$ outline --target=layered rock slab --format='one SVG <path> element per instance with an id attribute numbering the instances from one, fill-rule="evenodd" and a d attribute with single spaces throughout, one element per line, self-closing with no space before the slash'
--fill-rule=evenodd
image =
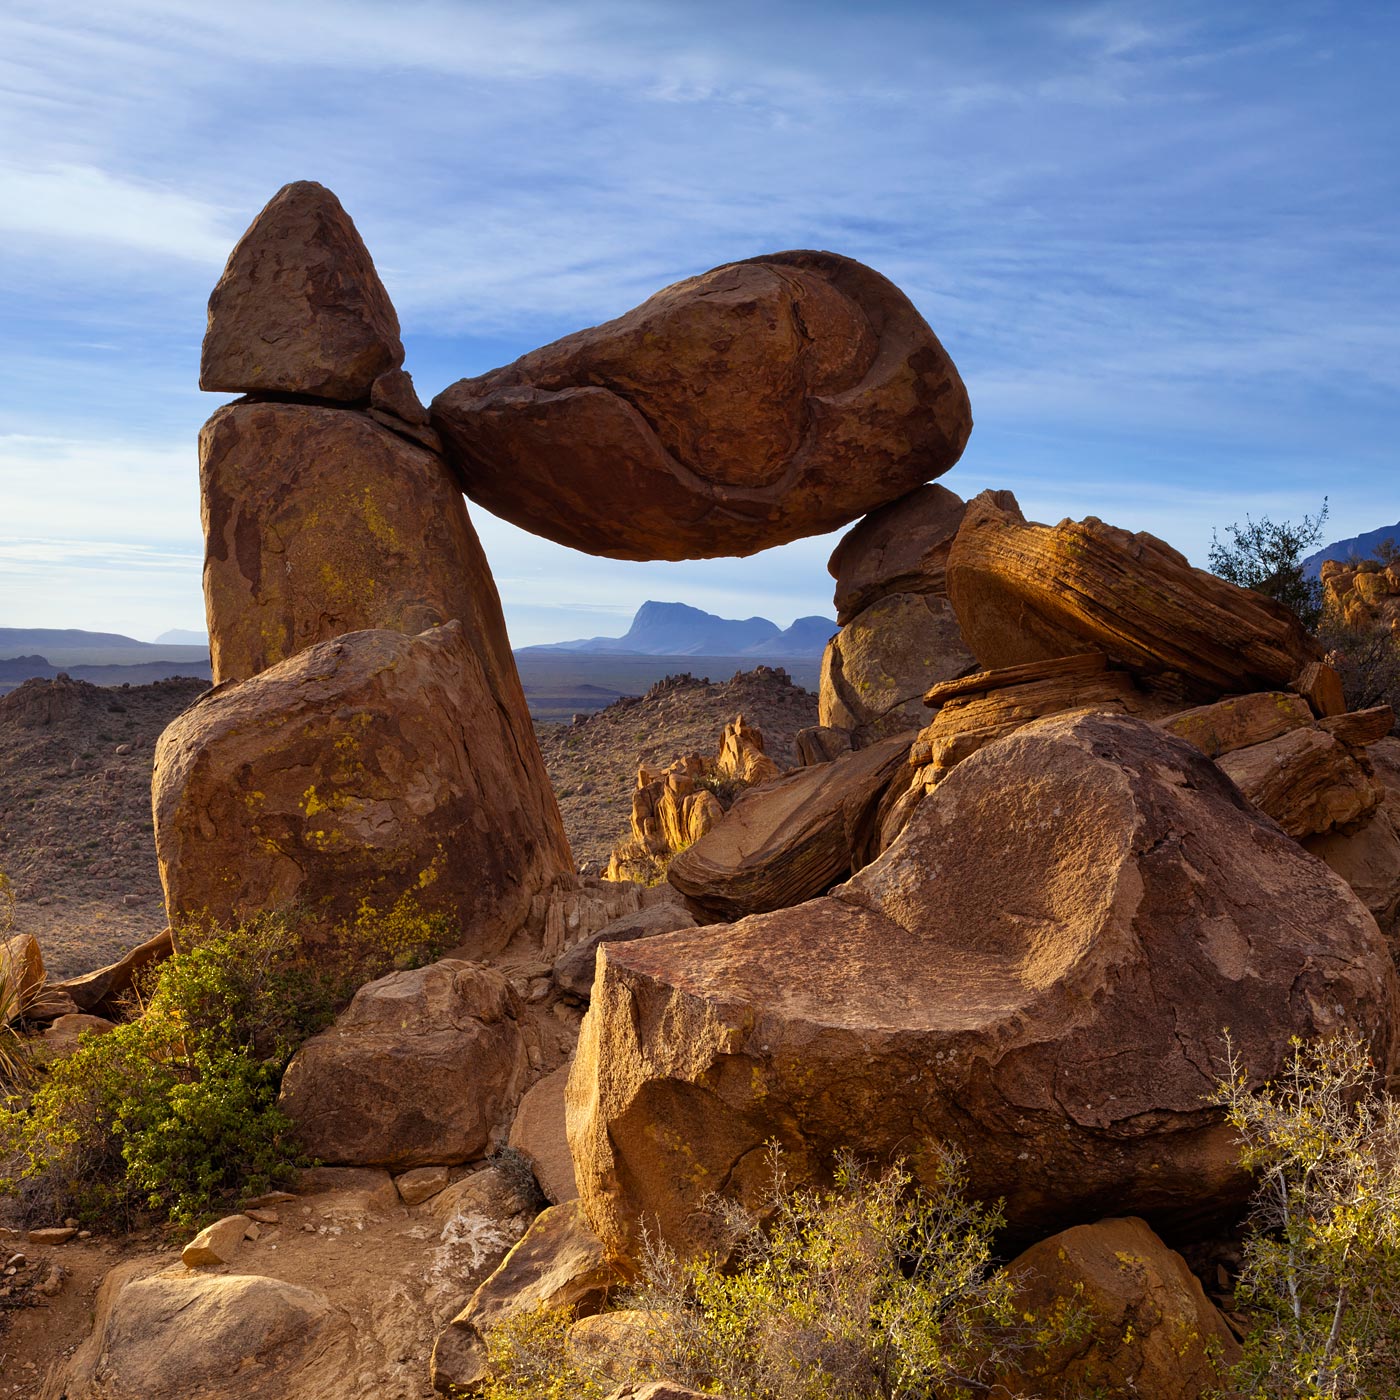
<path id="1" fill-rule="evenodd" d="M 383 1166 L 395 1171 L 471 1160 L 484 1155 L 494 1133 L 502 1129 L 520 1096 L 527 1071 L 521 1004 L 501 972 L 451 957 L 417 970 L 394 973 L 361 987 L 331 1028 L 309 1039 L 292 1059 L 283 1080 L 278 1104 L 296 1126 L 299 1141 L 311 1157 L 329 1164 Z"/>
<path id="2" fill-rule="evenodd" d="M 730 924 L 605 948 L 568 1090 L 569 1132 L 581 1196 L 611 1258 L 636 1261 L 642 1222 L 684 1252 L 714 1245 L 700 1203 L 716 1190 L 755 1205 L 765 1184 L 765 1142 L 778 1140 L 794 1178 L 820 1177 L 839 1148 L 927 1169 L 919 1145 L 936 1138 L 961 1150 L 977 1195 L 1005 1198 L 1012 1228 L 1029 1233 L 1125 1209 L 1183 1221 L 1242 1202 L 1249 1190 L 1229 1128 L 1204 1103 L 1225 1071 L 1223 1031 L 1229 1026 L 1240 1060 L 1259 1081 L 1283 1067 L 1292 1035 L 1311 1038 L 1351 1027 L 1369 1039 L 1378 1065 L 1393 1063 L 1397 978 L 1374 920 L 1340 879 L 1253 811 L 1203 754 L 1135 718 L 1082 712 L 1040 720 L 968 757 L 931 792 L 891 850 L 825 899 Z"/>
<path id="3" fill-rule="evenodd" d="M 892 283 L 858 262 L 827 252 L 792 251 L 725 265 L 667 288 L 614 321 L 566 337 L 486 375 L 457 382 L 434 399 L 432 418 L 468 496 L 511 523 L 585 552 L 626 559 L 675 559 L 741 555 L 835 528 L 937 476 L 957 462 L 972 426 L 967 394 L 952 362 L 920 314 Z"/>
<path id="4" fill-rule="evenodd" d="M 912 733 L 888 739 L 825 764 L 798 769 L 742 794 L 719 824 L 670 861 L 666 880 L 679 892 L 714 918 L 731 918 L 787 907 L 818 895 L 870 857 L 875 839 L 875 810 L 882 792 L 906 759 Z"/>
<path id="5" fill-rule="evenodd" d="M 985 492 L 970 502 L 947 559 L 947 588 L 968 645 L 985 669 L 998 669 L 1095 649 L 1137 674 L 1162 678 L 1188 693 L 1213 700 L 1226 693 L 1268 690 L 1286 686 L 1307 663 L 1320 659 L 1320 647 L 1291 612 L 1275 602 L 1192 567 L 1177 551 L 1148 533 L 1131 534 L 1092 517 L 1050 526 L 1028 522 L 1003 493 Z"/>
<path id="6" fill-rule="evenodd" d="M 569 861 L 551 795 L 539 788 L 460 621 L 412 637 L 390 630 L 359 631 L 314 646 L 244 682 L 216 687 L 169 725 L 157 746 L 153 784 L 156 847 L 171 923 L 207 919 L 226 924 L 267 910 L 299 907 L 305 937 L 354 920 L 365 905 L 380 912 L 405 903 L 412 915 L 443 915 L 460 933 L 463 954 L 477 958 L 499 950 L 525 922 L 535 896 Z"/>
<path id="7" fill-rule="evenodd" d="M 334 194 L 316 182 L 300 181 L 285 185 L 258 215 L 233 250 L 209 301 L 208 325 L 201 350 L 200 389 L 236 392 L 263 391 L 302 394 L 344 402 L 366 399 L 377 376 L 402 365 L 404 355 L 397 316 L 359 233 Z"/>

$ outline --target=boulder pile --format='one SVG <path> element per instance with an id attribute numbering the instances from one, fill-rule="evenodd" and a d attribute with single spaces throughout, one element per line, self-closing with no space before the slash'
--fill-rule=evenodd
<path id="1" fill-rule="evenodd" d="M 478 1388 L 492 1329 L 545 1303 L 594 1313 L 656 1242 L 683 1256 L 724 1246 L 708 1204 L 718 1195 L 756 1210 L 771 1197 L 774 1142 L 790 1184 L 827 1183 L 843 1149 L 935 1181 L 955 1148 L 977 1197 L 1004 1199 L 1026 1317 L 1049 1315 L 1071 1294 L 1087 1309 L 1083 1343 L 1002 1381 L 1011 1394 L 1069 1395 L 1082 1386 L 1199 1400 L 1235 1344 L 1219 1313 L 1156 1230 L 1184 1246 L 1235 1222 L 1251 1187 L 1212 1092 L 1227 1071 L 1227 1036 L 1255 1084 L 1280 1071 L 1296 1038 L 1359 1035 L 1383 1076 L 1400 1062 L 1400 987 L 1385 934 L 1400 932 L 1400 746 L 1388 708 L 1348 712 L 1338 676 L 1291 612 L 1197 569 L 1162 541 L 1090 519 L 1036 524 L 1004 490 L 964 500 L 932 481 L 958 461 L 972 422 L 955 365 L 903 293 L 870 269 L 831 253 L 787 252 L 731 264 L 665 289 L 632 311 L 445 389 L 425 411 L 405 371 L 396 313 L 357 232 L 330 191 L 302 182 L 280 191 L 241 239 L 211 300 L 200 383 L 246 396 L 217 410 L 200 437 L 206 596 L 217 686 L 163 735 L 153 787 L 157 848 L 173 925 L 298 906 L 315 930 L 404 904 L 456 927 L 460 945 L 440 963 L 373 981 L 288 1068 L 281 1103 L 326 1171 L 368 1175 L 393 1206 L 459 1222 L 487 1170 L 453 1181 L 457 1169 L 509 1141 L 518 1178 L 554 1202 L 434 1314 L 436 1386 Z M 830 557 L 840 629 L 823 662 L 819 724 L 799 736 L 800 767 L 782 774 L 742 715 L 726 728 L 718 753 L 639 772 L 629 843 L 614 854 L 611 876 L 665 863 L 665 885 L 578 880 L 529 721 L 493 582 L 461 493 L 522 527 L 593 554 L 639 560 L 738 555 L 859 520 Z M 97 1331 L 69 1366 L 69 1395 L 176 1393 L 160 1349 L 199 1323 L 173 1355 L 198 1389 L 234 1355 L 229 1318 L 244 1309 L 267 1393 L 313 1396 L 340 1378 L 351 1341 L 327 1299 L 252 1276 L 117 1273 L 99 1299 Z M 638 1319 L 617 1315 L 570 1332 L 570 1348 L 616 1349 Z"/>

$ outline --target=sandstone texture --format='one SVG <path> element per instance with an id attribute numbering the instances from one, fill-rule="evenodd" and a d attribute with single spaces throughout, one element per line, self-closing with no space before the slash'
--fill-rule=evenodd
<path id="1" fill-rule="evenodd" d="M 1305 664 L 1320 658 L 1319 648 L 1294 615 L 1279 604 L 1191 567 L 1183 556 L 1150 534 L 1131 534 L 1092 517 L 1048 526 L 1026 522 L 1019 510 L 985 492 L 970 503 L 947 560 L 947 589 L 968 646 L 984 667 L 991 670 L 1097 649 L 1126 669 L 1213 701 L 1223 693 L 1276 689 L 1288 685 Z"/>
<path id="2" fill-rule="evenodd" d="M 829 559 L 828 571 L 836 581 L 834 596 L 838 624 L 843 626 L 882 597 L 903 593 L 946 597 L 946 559 L 965 512 L 966 502 L 940 485 L 928 484 L 871 512 L 844 535 Z"/>
<path id="3" fill-rule="evenodd" d="M 171 922 L 208 917 L 223 922 L 297 904 L 312 930 L 355 919 L 365 901 L 381 912 L 398 906 L 451 920 L 469 957 L 500 949 L 527 919 L 533 896 L 568 867 L 568 853 L 550 793 L 535 779 L 459 621 L 414 637 L 387 630 L 357 632 L 319 644 L 240 684 L 217 687 L 170 725 L 157 747 L 153 787 L 157 853 Z"/>
<path id="4" fill-rule="evenodd" d="M 578 1194 L 565 1127 L 565 1092 L 569 1071 L 568 1065 L 564 1065 L 535 1083 L 521 1099 L 510 1129 L 509 1146 L 522 1154 L 529 1163 L 541 1192 L 552 1205 L 575 1199 Z"/>
<path id="5" fill-rule="evenodd" d="M 0 986 L 9 994 L 3 1008 L 6 1018 L 16 1018 L 26 1011 L 45 986 L 46 972 L 41 950 L 37 940 L 30 934 L 17 934 L 0 943 Z"/>
<path id="6" fill-rule="evenodd" d="M 1217 759 L 1236 750 L 1273 740 L 1295 729 L 1311 726 L 1315 718 L 1306 701 L 1296 694 L 1275 691 L 1236 696 L 1172 715 L 1158 722 L 1166 731 L 1190 742 L 1210 758 Z"/>
<path id="7" fill-rule="evenodd" d="M 1251 809 L 1208 758 L 1134 717 L 1081 711 L 1039 720 L 969 756 L 928 795 L 893 848 L 826 898 L 737 922 L 606 947 L 568 1088 L 569 1130 L 582 1202 L 611 1259 L 636 1261 L 642 1220 L 683 1252 L 713 1244 L 698 1205 L 715 1190 L 751 1203 L 764 1187 L 766 1142 L 778 1140 L 793 1178 L 819 1177 L 841 1147 L 878 1160 L 904 1155 L 918 1174 L 921 1143 L 940 1139 L 964 1153 L 976 1195 L 1004 1198 L 1011 1228 L 1032 1236 L 1116 1209 L 1184 1221 L 1236 1206 L 1249 1191 L 1229 1129 L 1205 1102 L 1224 1070 L 1224 1028 L 1257 1082 L 1278 1073 L 1294 1035 L 1309 1039 L 1350 1027 L 1369 1039 L 1377 1065 L 1390 1068 L 1395 1056 L 1396 974 L 1374 920 L 1340 879 Z"/>
<path id="8" fill-rule="evenodd" d="M 1320 569 L 1324 606 L 1349 627 L 1363 630 L 1384 629 L 1400 636 L 1400 560 L 1393 560 L 1385 567 L 1377 567 L 1373 564 L 1358 565 L 1349 561 L 1324 561 Z"/>
<path id="9" fill-rule="evenodd" d="M 265 391 L 301 394 L 339 401 L 365 400 L 379 374 L 402 365 L 404 355 L 397 316 L 361 238 L 334 194 L 317 183 L 305 181 L 285 185 L 258 215 L 233 250 L 209 301 L 208 326 L 201 349 L 200 389 L 233 392 Z"/>
<path id="10" fill-rule="evenodd" d="M 432 1385 L 445 1393 L 450 1387 L 475 1388 L 487 1378 L 485 1333 L 507 1318 L 539 1309 L 572 1308 L 579 1317 L 600 1310 L 616 1280 L 577 1200 L 551 1207 L 540 1214 L 496 1270 L 475 1292 L 467 1305 L 437 1339 L 432 1358 Z"/>
<path id="11" fill-rule="evenodd" d="M 553 980 L 564 991 L 584 999 L 589 996 L 594 977 L 597 948 L 604 943 L 625 942 L 696 926 L 696 919 L 678 903 L 652 905 L 613 921 L 566 950 L 555 962 L 552 972 Z"/>
<path id="12" fill-rule="evenodd" d="M 642 1309 L 622 1308 L 581 1318 L 572 1324 L 566 1337 L 566 1356 L 570 1364 L 587 1376 L 593 1377 L 606 1384 L 624 1384 L 634 1374 L 654 1374 L 664 1367 L 664 1353 L 657 1343 L 656 1336 L 675 1323 L 663 1313 Z M 661 1382 L 663 1393 L 695 1394 Z M 657 1390 L 658 1383 L 642 1387 L 649 1393 Z"/>
<path id="13" fill-rule="evenodd" d="M 819 725 L 813 725 L 800 730 L 795 737 L 799 766 L 813 766 L 831 761 L 843 754 L 851 751 L 853 747 L 851 731 L 843 728 Z"/>
<path id="14" fill-rule="evenodd" d="M 457 382 L 433 400 L 431 416 L 468 496 L 511 523 L 586 552 L 624 559 L 677 559 L 740 555 L 835 528 L 937 476 L 957 462 L 972 426 L 967 395 L 953 363 L 908 298 L 877 272 L 833 253 L 796 251 L 726 265 L 664 289 L 617 320 L 566 337 L 486 375 Z"/>
<path id="15" fill-rule="evenodd" d="M 110 1272 L 97 1295 L 95 1329 L 58 1376 L 45 1387 L 45 1400 L 180 1400 L 203 1395 L 239 1400 L 331 1400 L 344 1393 L 343 1367 L 352 1347 L 349 1324 L 321 1293 L 268 1277 L 189 1272 L 183 1266 L 151 1274 L 140 1262 L 120 1265 Z"/>
<path id="16" fill-rule="evenodd" d="M 1012 1395 L 1036 1396 L 1044 1400 L 1078 1400 L 1086 1395 L 1149 1396 L 1156 1400 L 1199 1400 L 1219 1393 L 1226 1369 L 1239 1357 L 1239 1343 L 1179 1254 L 1167 1248 L 1142 1219 L 1116 1218 L 1070 1229 L 1035 1244 L 1007 1267 L 1019 1279 L 1016 1310 L 1053 1331 L 1060 1309 L 1076 1306 L 1086 1314 L 1083 1336 L 1049 1348 L 1026 1367 L 999 1378 Z"/>
<path id="17" fill-rule="evenodd" d="M 1140 700 L 1130 679 L 1125 673 L 1106 670 L 1106 658 L 1099 652 L 1053 661 L 972 674 L 931 687 L 923 703 L 937 707 L 937 715 L 914 739 L 905 770 L 892 781 L 878 811 L 879 850 L 890 846 L 924 797 L 964 758 L 1040 717 L 1082 708 L 1127 713 L 1135 710 Z"/>
<path id="18" fill-rule="evenodd" d="M 911 735 L 905 734 L 843 756 L 827 764 L 799 769 L 741 795 L 719 825 L 671 861 L 666 875 L 670 885 L 714 918 L 728 918 L 788 907 L 821 893 L 869 858 L 875 838 L 875 811 L 882 792 L 906 759 Z"/>
<path id="19" fill-rule="evenodd" d="M 278 1104 L 295 1124 L 300 1142 L 311 1157 L 332 1164 L 384 1166 L 396 1170 L 469 1161 L 484 1155 L 495 1131 L 503 1128 L 518 1100 L 527 1070 L 519 1001 L 501 972 L 457 959 L 446 959 L 415 971 L 394 973 L 362 987 L 332 1027 L 307 1041 L 287 1067 Z"/>
<path id="20" fill-rule="evenodd" d="M 1294 729 L 1274 739 L 1224 754 L 1217 762 L 1255 806 L 1275 819 L 1291 835 L 1298 838 L 1331 831 L 1370 816 L 1385 795 L 1363 755 L 1317 726 Z"/>
<path id="21" fill-rule="evenodd" d="M 855 616 L 828 644 L 823 657 L 819 695 L 820 725 L 850 731 L 857 746 L 920 726 L 926 717 L 923 698 L 929 687 L 978 669 L 976 660 L 964 644 L 957 618 L 947 600 L 929 594 L 897 593 L 882 598 Z"/>

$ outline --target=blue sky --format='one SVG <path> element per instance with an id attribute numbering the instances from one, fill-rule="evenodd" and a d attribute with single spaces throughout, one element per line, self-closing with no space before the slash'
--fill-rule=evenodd
<path id="1" fill-rule="evenodd" d="M 828 247 L 871 263 L 906 289 L 958 362 L 978 423 L 965 456 L 943 482 L 961 493 L 1011 486 L 1034 519 L 1090 515 L 1162 535 L 1203 564 L 1213 526 L 1256 513 L 1297 517 L 1331 495 L 1333 538 L 1400 519 L 1400 101 L 1400 6 L 1362 3 L 1119 4 L 527 3 L 122 0 L 5 0 L 0 27 L 0 625 L 79 626 L 143 636 L 202 623 L 195 433 L 220 399 L 195 388 L 205 301 L 233 241 L 280 184 L 306 177 L 333 187 L 360 227 L 400 313 L 410 369 L 425 400 L 447 383 L 624 310 L 664 284 L 734 258 L 790 247 Z M 738 561 L 630 565 L 585 557 L 523 534 L 474 509 L 517 644 L 617 631 L 645 598 L 680 599 L 729 615 L 830 613 L 829 537 Z"/>

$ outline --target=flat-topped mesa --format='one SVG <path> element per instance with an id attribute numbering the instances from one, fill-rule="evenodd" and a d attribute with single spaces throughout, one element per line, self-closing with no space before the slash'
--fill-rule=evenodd
<path id="1" fill-rule="evenodd" d="M 1006 492 L 985 492 L 970 502 L 947 559 L 947 589 L 967 644 L 985 669 L 998 669 L 1096 649 L 1135 674 L 1177 686 L 1186 695 L 1214 701 L 1220 695 L 1286 687 L 1307 663 L 1321 659 L 1321 649 L 1292 612 L 1271 600 L 1192 567 L 1180 553 L 1148 533 L 1131 534 L 1092 517 L 1048 526 L 1027 521 Z"/>
<path id="2" fill-rule="evenodd" d="M 402 365 L 404 354 L 397 315 L 360 235 L 333 192 L 314 182 L 300 181 L 285 185 L 254 220 L 235 247 L 209 300 L 208 325 L 201 352 L 200 388 L 211 391 L 288 393 L 346 402 L 367 400 L 376 377 Z"/>
<path id="3" fill-rule="evenodd" d="M 467 495 L 514 524 L 589 553 L 624 559 L 677 559 L 748 555 L 767 547 L 831 530 L 941 474 L 958 461 L 972 426 L 967 394 L 952 361 L 922 317 L 900 290 L 869 267 L 830 252 L 794 251 L 728 264 L 664 289 L 617 320 L 565 337 L 487 375 L 458 381 L 433 400 L 432 418 Z"/>

